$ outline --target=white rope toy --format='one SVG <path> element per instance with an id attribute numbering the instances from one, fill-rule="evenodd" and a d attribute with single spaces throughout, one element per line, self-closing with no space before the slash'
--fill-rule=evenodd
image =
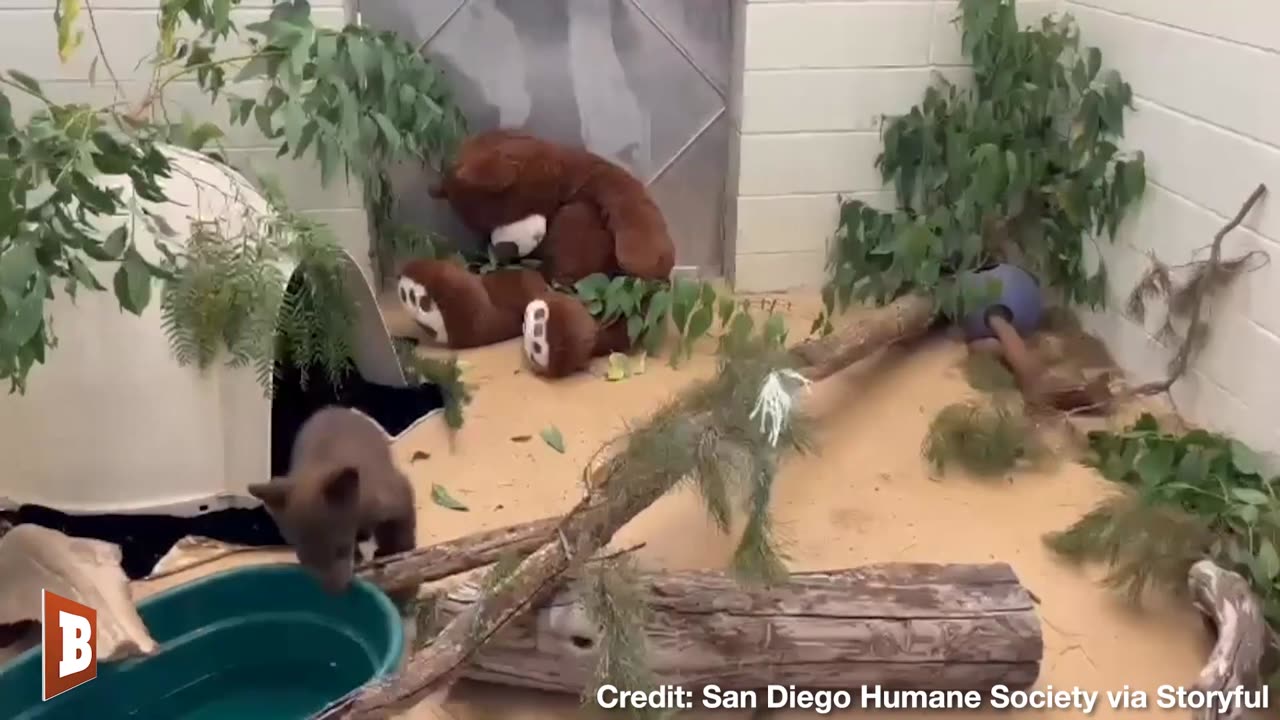
<path id="1" fill-rule="evenodd" d="M 788 420 L 796 393 L 801 389 L 810 390 L 811 381 L 796 371 L 789 369 L 771 372 L 764 382 L 753 410 L 749 416 L 749 420 L 760 416 L 760 431 L 768 437 L 771 446 L 776 447 L 778 439 Z M 791 383 L 784 383 L 785 379 Z"/>

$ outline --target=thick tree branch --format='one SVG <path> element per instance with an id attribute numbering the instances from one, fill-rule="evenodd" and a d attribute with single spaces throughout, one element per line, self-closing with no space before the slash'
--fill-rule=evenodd
<path id="1" fill-rule="evenodd" d="M 911 294 L 900 297 L 889 304 L 869 310 L 855 322 L 847 323 L 824 337 L 807 340 L 794 347 L 793 353 L 802 363 L 798 371 L 813 381 L 822 380 L 883 348 L 926 332 L 935 318 L 935 307 L 933 298 L 923 295 Z"/>
<path id="2" fill-rule="evenodd" d="M 388 592 L 393 592 L 407 589 L 493 563 L 508 554 L 528 554 L 553 539 L 563 517 L 552 517 L 507 527 L 472 534 L 434 545 L 376 559 L 361 565 L 357 572 L 359 576 Z"/>

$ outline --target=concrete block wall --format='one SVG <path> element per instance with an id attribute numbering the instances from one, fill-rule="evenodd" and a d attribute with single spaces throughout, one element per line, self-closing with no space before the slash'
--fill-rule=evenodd
<path id="1" fill-rule="evenodd" d="M 75 55 L 64 65 L 58 57 L 53 12 L 55 0 L 0 0 L 0 72 L 15 68 L 35 78 L 55 102 L 85 102 L 102 108 L 120 100 L 133 108 L 145 96 L 153 68 L 143 60 L 153 53 L 159 34 L 157 0 L 94 0 L 93 14 L 104 48 L 103 59 L 98 61 L 90 84 L 90 69 L 98 50 L 83 10 L 81 24 L 85 31 L 84 41 Z M 243 171 L 273 175 L 292 207 L 328 224 L 367 273 L 368 224 L 361 191 L 333 180 L 328 188 L 320 186 L 318 166 L 307 156 L 297 161 L 275 158 L 277 146 L 262 136 L 251 119 L 247 126 L 232 128 L 225 99 L 212 103 L 191 80 L 181 79 L 168 85 L 164 96 L 171 120 L 179 122 L 185 109 L 198 123 L 212 121 L 229 134 L 223 140 L 229 160 Z M 313 20 L 318 25 L 341 28 L 351 15 L 345 0 L 311 0 Z M 267 19 L 272 0 L 243 0 L 233 17 L 240 26 Z M 38 100 L 6 87 L 16 115 L 24 116 L 39 105 Z M 236 55 L 234 39 L 224 42 L 218 56 Z M 107 70 L 108 64 L 122 85 L 120 98 Z M 241 94 L 250 95 L 253 90 L 241 87 Z"/>
<path id="2" fill-rule="evenodd" d="M 741 292 L 761 292 L 816 287 L 823 281 L 827 241 L 837 227 L 838 195 L 855 196 L 889 208 L 893 196 L 884 190 L 873 162 L 881 147 L 879 132 L 882 115 L 905 112 L 921 100 L 935 70 L 961 80 L 967 71 L 960 51 L 956 0 L 738 0 L 742 78 L 731 114 L 738 134 L 736 176 L 732 182 L 737 199 L 728 224 L 734 250 L 729 262 L 733 284 Z M 1059 5 L 1055 0 L 1020 0 L 1020 14 L 1024 23 L 1034 22 Z"/>
<path id="3" fill-rule="evenodd" d="M 1232 217 L 1258 183 L 1266 183 L 1271 193 L 1223 243 L 1228 257 L 1258 249 L 1270 253 L 1271 264 L 1243 277 L 1214 301 L 1210 341 L 1185 381 L 1176 385 L 1172 394 L 1181 415 L 1201 425 L 1233 435 L 1263 451 L 1280 452 L 1280 388 L 1271 371 L 1280 365 L 1280 196 L 1280 97 L 1268 90 L 1280 75 L 1280 4 L 1271 0 L 1218 0 L 1214 2 L 1181 2 L 1165 0 L 1064 0 L 1063 9 L 1078 18 L 1083 41 L 1103 49 L 1105 65 L 1119 69 L 1134 88 L 1136 109 L 1127 120 L 1125 146 L 1145 150 L 1150 184 L 1140 209 L 1124 226 L 1117 243 L 1099 248 L 1111 275 L 1111 311 L 1086 317 L 1087 327 L 1105 340 L 1120 364 L 1138 381 L 1161 379 L 1171 352 L 1152 339 L 1164 307 L 1157 305 L 1143 328 L 1120 313 L 1124 298 L 1149 264 L 1147 252 L 1174 266 L 1204 256 L 1214 234 Z"/>

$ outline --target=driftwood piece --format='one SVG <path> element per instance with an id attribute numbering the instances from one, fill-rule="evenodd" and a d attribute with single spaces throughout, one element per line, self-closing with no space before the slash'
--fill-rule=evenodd
<path id="1" fill-rule="evenodd" d="M 1031 597 L 1007 564 L 886 564 L 846 570 L 792 574 L 786 583 L 770 588 L 748 587 L 719 571 L 641 574 L 638 587 L 651 612 L 647 632 L 649 666 L 657 682 L 694 688 L 710 684 L 733 690 L 757 690 L 772 684 L 791 684 L 808 689 L 850 689 L 870 684 L 897 689 L 946 689 L 987 691 L 997 683 L 1024 689 L 1036 682 L 1043 653 L 1041 626 Z M 535 612 L 524 615 L 493 636 L 471 660 L 463 675 L 472 679 L 566 693 L 582 693 L 593 673 L 601 638 L 574 586 L 568 584 Z M 465 614 L 481 598 L 481 584 L 469 581 L 444 593 L 435 605 L 437 623 Z"/>
<path id="2" fill-rule="evenodd" d="M 11 528 L 0 539 L 0 626 L 18 626 L 41 622 L 42 590 L 46 589 L 97 610 L 97 657 L 100 662 L 153 653 L 157 646 L 137 612 L 129 590 L 129 581 L 121 567 L 121 550 L 116 544 L 93 539 L 68 536 L 58 531 L 31 524 L 21 524 Z"/>
<path id="3" fill-rule="evenodd" d="M 1194 564 L 1189 573 L 1188 581 L 1194 604 L 1216 627 L 1217 639 L 1206 664 L 1195 682 L 1194 689 L 1202 691 L 1232 691 L 1239 686 L 1249 691 L 1259 688 L 1264 681 L 1262 664 L 1275 653 L 1274 639 L 1264 617 L 1261 604 L 1248 581 L 1239 574 L 1225 569 L 1210 560 L 1201 560 Z M 1237 705 L 1221 713 L 1215 703 L 1210 703 L 1206 708 L 1192 710 L 1193 720 L 1238 720 L 1244 716 L 1242 708 Z"/>

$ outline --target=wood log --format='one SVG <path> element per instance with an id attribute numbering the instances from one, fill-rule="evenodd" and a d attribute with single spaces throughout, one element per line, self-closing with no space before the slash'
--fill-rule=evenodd
<path id="1" fill-rule="evenodd" d="M 847 689 L 877 685 L 890 689 L 990 690 L 997 683 L 1025 690 L 1037 680 L 1044 647 L 1040 623 L 1031 597 L 1008 565 L 886 564 L 847 570 L 793 574 L 786 583 L 770 588 L 750 587 L 721 572 L 677 572 L 640 575 L 640 589 L 651 611 L 647 632 L 649 665 L 659 683 L 695 688 L 710 684 L 733 690 L 758 690 L 776 683 L 810 689 Z M 511 622 L 473 655 L 463 674 L 470 679 L 569 693 L 582 693 L 591 677 L 601 639 L 574 586 L 567 585 L 535 611 Z M 447 622 L 473 608 L 482 595 L 479 583 L 469 581 L 442 594 L 436 605 L 436 622 Z"/>
<path id="2" fill-rule="evenodd" d="M 931 327 L 936 316 L 933 297 L 912 294 L 903 296 L 886 305 L 868 310 L 855 321 L 845 323 L 826 336 L 807 340 L 794 347 L 791 351 L 803 366 L 796 369 L 812 381 L 822 380 L 883 348 L 925 333 Z"/>
<path id="3" fill-rule="evenodd" d="M 1249 691 L 1260 688 L 1264 680 L 1264 662 L 1274 662 L 1276 649 L 1275 640 L 1265 619 L 1260 601 L 1245 578 L 1206 559 L 1196 562 L 1189 571 L 1188 582 L 1194 604 L 1213 624 L 1218 638 L 1193 688 L 1202 691 L 1231 691 L 1240 686 Z M 1244 716 L 1244 709 L 1236 705 L 1225 712 L 1220 712 L 1215 702 L 1206 707 L 1192 710 L 1193 720 L 1238 720 Z"/>

